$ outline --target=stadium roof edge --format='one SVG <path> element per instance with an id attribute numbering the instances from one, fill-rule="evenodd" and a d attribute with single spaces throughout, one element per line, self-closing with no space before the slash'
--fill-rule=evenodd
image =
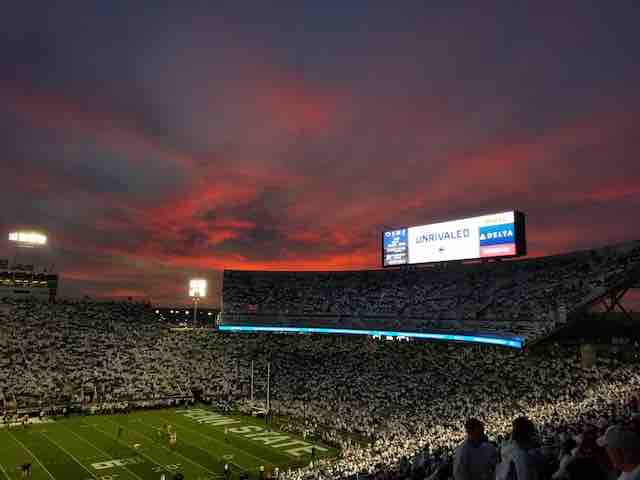
<path id="1" fill-rule="evenodd" d="M 533 346 L 543 342 L 558 333 L 573 327 L 580 322 L 581 318 L 590 311 L 593 307 L 604 299 L 611 296 L 640 285 L 640 267 L 637 267 L 626 273 L 620 281 L 590 298 L 585 301 L 580 305 L 567 314 L 567 322 L 556 329 L 528 343 L 528 346 Z"/>

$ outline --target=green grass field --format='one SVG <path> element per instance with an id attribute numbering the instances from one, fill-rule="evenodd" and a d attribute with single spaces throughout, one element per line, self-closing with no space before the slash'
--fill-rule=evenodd
<path id="1" fill-rule="evenodd" d="M 287 433 L 266 430 L 263 421 L 251 417 L 222 415 L 202 407 L 187 409 L 171 409 L 140 411 L 124 415 L 57 418 L 51 423 L 36 424 L 26 427 L 0 428 L 0 480 L 23 478 L 19 466 L 24 463 L 32 463 L 32 479 L 79 480 L 159 480 L 163 472 L 169 480 L 179 471 L 186 480 L 224 479 L 223 466 L 227 462 L 231 467 L 231 477 L 237 479 L 244 470 L 255 480 L 261 465 L 269 472 L 276 467 L 282 470 L 308 465 L 311 460 L 312 443 Z M 337 450 L 315 442 L 313 446 L 317 458 L 337 455 Z M 170 424 L 177 435 L 176 445 L 172 449 L 167 438 L 160 433 L 164 424 Z M 225 427 L 229 431 L 225 439 Z"/>

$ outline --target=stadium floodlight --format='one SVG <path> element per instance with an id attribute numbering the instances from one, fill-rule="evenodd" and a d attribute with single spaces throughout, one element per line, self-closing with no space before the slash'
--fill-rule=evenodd
<path id="1" fill-rule="evenodd" d="M 206 297 L 207 289 L 207 280 L 199 278 L 195 279 L 191 279 L 189 282 L 189 296 L 193 299 L 194 305 L 194 325 L 197 321 L 197 314 L 198 304 L 201 298 Z"/>
<path id="2" fill-rule="evenodd" d="M 207 280 L 203 279 L 191 279 L 189 283 L 189 296 L 193 298 L 198 297 L 206 297 L 207 289 Z"/>
<path id="3" fill-rule="evenodd" d="M 19 230 L 17 231 L 13 231 L 9 233 L 9 241 L 21 247 L 39 247 L 47 245 L 47 236 L 41 232 L 35 231 Z"/>

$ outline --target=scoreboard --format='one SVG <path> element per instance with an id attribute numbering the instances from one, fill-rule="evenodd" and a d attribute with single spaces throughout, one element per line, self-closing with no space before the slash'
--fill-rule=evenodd
<path id="1" fill-rule="evenodd" d="M 504 212 L 437 223 L 396 229 L 382 232 L 382 267 L 427 263 L 492 258 L 514 257 L 526 255 L 525 217 L 522 212 L 513 210 Z"/>

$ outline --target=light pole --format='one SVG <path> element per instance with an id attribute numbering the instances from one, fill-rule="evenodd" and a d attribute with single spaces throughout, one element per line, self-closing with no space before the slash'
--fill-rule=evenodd
<path id="1" fill-rule="evenodd" d="M 207 279 L 191 279 L 189 282 L 189 296 L 193 299 L 194 305 L 194 326 L 197 322 L 197 316 L 198 304 L 201 298 L 206 297 L 207 289 Z"/>
<path id="2" fill-rule="evenodd" d="M 198 304 L 200 297 L 197 293 L 193 298 L 194 306 L 194 313 L 193 322 L 194 326 L 196 325 L 197 321 L 197 316 Z"/>
<path id="3" fill-rule="evenodd" d="M 268 362 L 267 365 L 267 396 L 266 400 L 267 412 L 267 416 L 269 415 L 270 411 L 270 362 Z"/>

